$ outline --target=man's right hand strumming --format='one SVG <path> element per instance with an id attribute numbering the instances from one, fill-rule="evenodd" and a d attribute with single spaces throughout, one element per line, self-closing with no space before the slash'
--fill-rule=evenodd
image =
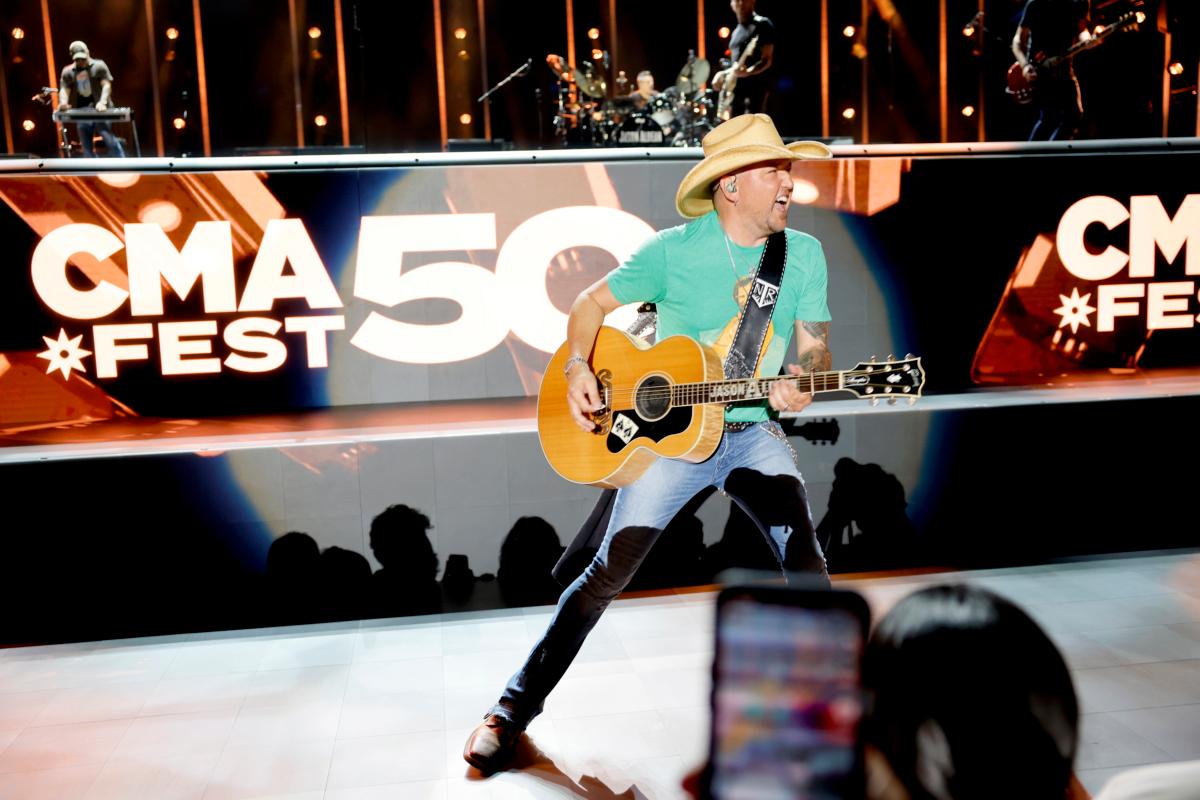
<path id="1" fill-rule="evenodd" d="M 596 423 L 589 415 L 603 408 L 596 378 L 585 361 L 577 361 L 571 368 L 567 376 L 568 383 L 567 402 L 573 417 L 582 430 L 590 432 L 595 429 Z"/>
<path id="2" fill-rule="evenodd" d="M 585 357 L 579 354 L 591 352 L 598 332 L 606 315 L 621 306 L 607 286 L 607 278 L 603 278 L 585 290 L 576 299 L 568 316 L 567 339 L 573 354 L 564 366 L 567 383 L 567 402 L 574 420 L 582 429 L 591 433 L 597 424 L 587 415 L 600 410 L 603 406 L 596 378 Z"/>

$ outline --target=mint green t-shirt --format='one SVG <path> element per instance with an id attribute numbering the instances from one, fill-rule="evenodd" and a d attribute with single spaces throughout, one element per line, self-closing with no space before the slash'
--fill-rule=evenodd
<path id="1" fill-rule="evenodd" d="M 658 307 L 657 339 L 681 334 L 713 347 L 723 360 L 730 346 L 742 306 L 748 295 L 752 275 L 759 262 L 764 246 L 742 247 L 727 239 L 714 211 L 684 225 L 660 231 L 640 246 L 626 262 L 609 274 L 607 284 L 619 303 L 652 302 Z M 796 320 L 818 322 L 831 320 L 827 304 L 827 266 L 820 242 L 811 235 L 788 229 L 786 233 L 788 245 L 786 268 L 757 374 L 762 377 L 778 375 L 787 352 Z M 768 405 L 764 400 L 729 407 L 725 420 L 732 422 L 756 422 L 768 419 Z"/>

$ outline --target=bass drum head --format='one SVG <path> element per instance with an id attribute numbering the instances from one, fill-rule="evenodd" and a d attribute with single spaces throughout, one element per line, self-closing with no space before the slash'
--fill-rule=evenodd
<path id="1" fill-rule="evenodd" d="M 618 127 L 614 133 L 612 144 L 616 146 L 642 146 L 651 145 L 655 146 L 664 144 L 664 135 L 662 127 L 649 114 L 639 113 L 629 117 Z"/>
<path id="2" fill-rule="evenodd" d="M 666 129 L 670 127 L 674 122 L 676 115 L 675 104 L 668 98 L 663 95 L 659 95 L 651 99 L 647 104 L 645 109 L 649 115 L 661 128 Z"/>

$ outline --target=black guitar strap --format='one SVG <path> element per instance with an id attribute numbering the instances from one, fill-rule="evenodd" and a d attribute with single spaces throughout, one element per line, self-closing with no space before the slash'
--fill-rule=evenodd
<path id="1" fill-rule="evenodd" d="M 724 378 L 735 379 L 752 377 L 757 366 L 766 335 L 779 295 L 786 263 L 787 249 L 786 233 L 782 231 L 769 235 L 759 263 L 753 275 L 749 295 L 741 313 L 733 341 L 724 364 Z"/>

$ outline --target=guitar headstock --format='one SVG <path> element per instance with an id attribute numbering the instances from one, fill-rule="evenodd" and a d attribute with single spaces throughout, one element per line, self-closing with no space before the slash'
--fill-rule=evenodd
<path id="1" fill-rule="evenodd" d="M 1096 45 L 1109 35 L 1124 30 L 1136 30 L 1146 17 L 1144 11 L 1129 11 L 1107 25 L 1095 27 L 1092 40 Z"/>
<path id="2" fill-rule="evenodd" d="M 894 404 L 898 398 L 906 398 L 911 406 L 922 393 L 925 382 L 925 374 L 920 358 L 909 354 L 902 360 L 890 355 L 886 359 L 878 360 L 873 356 L 868 360 L 859 363 L 844 374 L 844 388 L 853 392 L 860 397 L 869 398 L 874 406 L 881 399 L 887 399 L 890 404 Z"/>

